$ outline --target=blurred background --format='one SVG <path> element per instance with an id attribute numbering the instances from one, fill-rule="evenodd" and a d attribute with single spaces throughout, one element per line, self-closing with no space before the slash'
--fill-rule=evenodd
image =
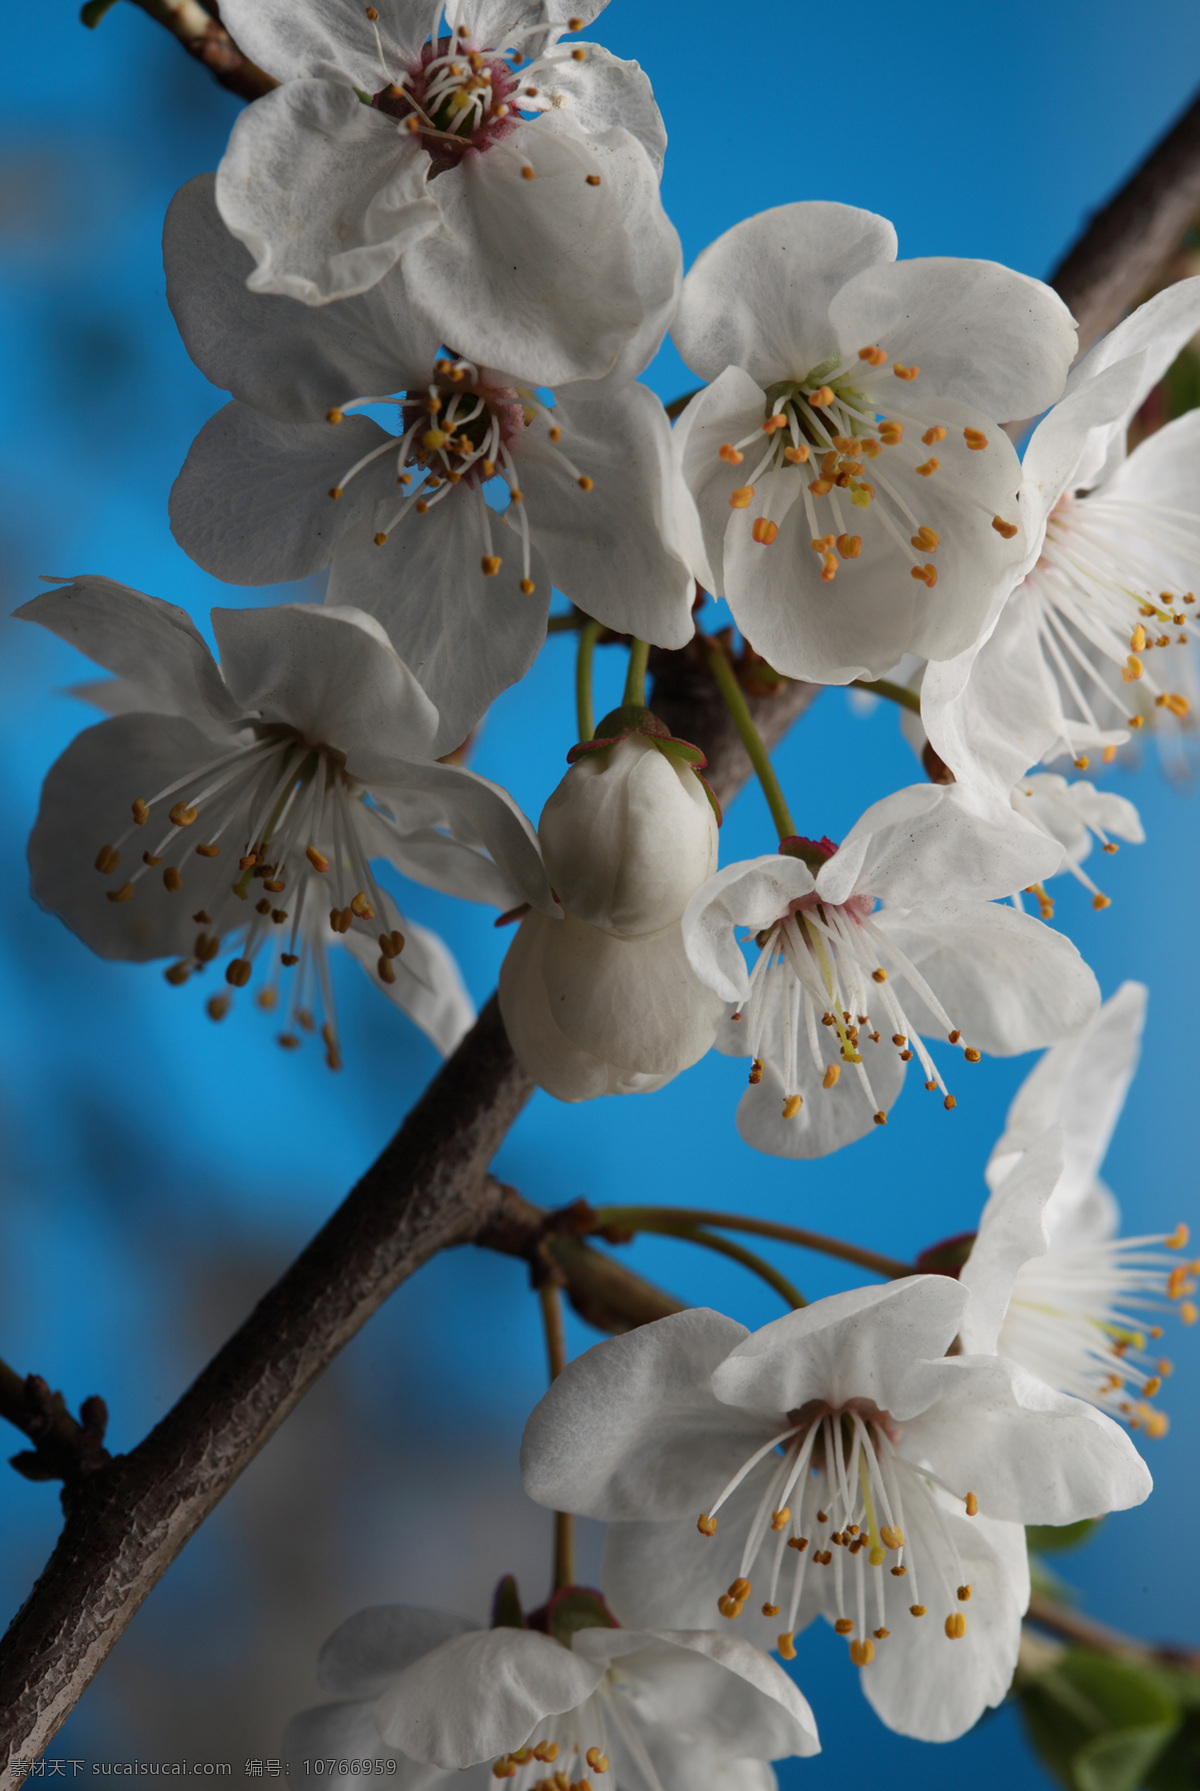
<path id="1" fill-rule="evenodd" d="M 330 1076 L 317 1050 L 286 1055 L 249 1002 L 215 1028 L 195 987 L 169 989 L 157 968 L 102 964 L 29 899 L 24 849 L 45 769 L 90 716 L 62 688 L 89 674 L 83 660 L 37 629 L 3 620 L 0 645 L 0 1356 L 79 1399 L 104 1394 L 115 1451 L 142 1437 L 371 1161 L 438 1064 L 434 1052 L 349 963 L 336 965 L 346 1071 Z M 315 1652 L 341 1618 L 370 1603 L 425 1603 L 482 1617 L 499 1574 L 514 1571 L 531 1606 L 548 1590 L 550 1517 L 523 1500 L 516 1467 L 521 1425 L 546 1376 L 538 1313 L 521 1264 L 466 1248 L 440 1257 L 397 1293 L 291 1418 L 154 1592 L 49 1752 L 90 1761 L 176 1759 L 245 1761 L 277 1754 L 286 1717 L 315 1699 Z M 593 35 L 650 72 L 672 139 L 663 191 L 688 259 L 744 214 L 798 197 L 838 198 L 888 215 L 904 254 L 985 256 L 1041 276 L 1182 108 L 1200 76 L 1200 11 L 1191 0 L 1036 0 L 962 7 L 947 0 L 861 0 L 850 12 L 792 3 L 751 19 L 711 0 L 613 0 Z M 2 425 L 0 568 L 4 615 L 35 593 L 39 574 L 103 573 L 186 607 L 204 629 L 210 605 L 321 596 L 319 587 L 239 593 L 208 579 L 174 546 L 166 497 L 196 429 L 224 401 L 189 364 L 165 307 L 159 249 L 162 215 L 176 186 L 217 162 L 239 105 L 139 10 L 120 3 L 90 32 L 69 0 L 7 9 L 0 139 Z M 955 1114 L 909 1090 L 886 1128 L 824 1163 L 795 1166 L 751 1153 L 733 1130 L 745 1065 L 713 1056 L 657 1096 L 568 1109 L 538 1094 L 501 1150 L 497 1172 L 543 1205 L 637 1196 L 722 1206 L 829 1228 L 902 1256 L 977 1221 L 985 1160 L 1028 1061 L 988 1062 L 958 1082 Z M 1059 923 L 1094 965 L 1106 995 L 1130 975 L 1151 986 L 1146 1055 L 1106 1167 L 1132 1233 L 1194 1221 L 1198 847 L 1194 793 L 1184 757 L 1164 771 L 1153 754 L 1112 767 L 1107 783 L 1138 802 L 1149 838 L 1096 870 L 1114 904 L 1101 915 L 1066 877 L 1055 886 Z M 1200 1477 L 1195 1336 L 1175 1336 L 1170 1436 L 1147 1446 L 1158 1489 L 1148 1508 L 1111 1519 L 1065 1566 L 1090 1614 L 1143 1635 L 1199 1644 L 1195 1552 L 1163 1550 Z M 919 775 L 888 707 L 829 691 L 795 729 L 778 760 L 802 832 L 839 838 L 869 802 Z M 820 1719 L 825 1753 L 781 1770 L 783 1786 L 833 1787 L 865 1764 L 894 1787 L 924 1784 L 943 1757 L 881 1729 L 862 1702 L 843 1648 L 824 1626 L 802 1638 L 796 1672 Z M 488 718 L 471 761 L 537 816 L 574 738 L 571 643 L 561 637 Z M 777 1315 L 775 1297 L 739 1270 L 681 1244 L 651 1239 L 626 1258 L 690 1302 L 715 1304 L 752 1326 Z M 24 1598 L 59 1528 L 57 1493 L 0 1467 L 0 1602 L 5 1618 Z M 479 1002 L 492 989 L 505 943 L 490 915 L 412 888 L 405 910 L 446 935 Z M 948 1757 L 977 1790 L 1048 1781 L 1008 1707 L 987 1720 Z M 764 805 L 748 790 L 724 827 L 723 858 L 747 856 L 771 843 Z M 855 1283 L 838 1265 L 779 1249 L 780 1263 L 811 1297 Z M 668 348 L 647 377 L 666 399 L 694 383 Z M 599 714 L 618 693 L 624 655 L 600 654 Z M 599 1537 L 585 1530 L 582 1557 L 594 1573 Z M 595 1339 L 572 1320 L 573 1349 Z"/>

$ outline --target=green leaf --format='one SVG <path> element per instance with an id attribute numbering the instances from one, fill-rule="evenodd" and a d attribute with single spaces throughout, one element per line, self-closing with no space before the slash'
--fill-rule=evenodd
<path id="1" fill-rule="evenodd" d="M 1047 1553 L 1059 1552 L 1076 1548 L 1089 1538 L 1098 1527 L 1102 1519 L 1085 1519 L 1063 1526 L 1037 1525 L 1026 1525 L 1026 1535 L 1028 1547 L 1036 1552 Z"/>
<path id="2" fill-rule="evenodd" d="M 1156 1671 L 1183 1708 L 1184 1722 L 1143 1780 L 1145 1791 L 1193 1791 L 1200 1782 L 1200 1673 L 1184 1667 L 1164 1666 Z"/>
<path id="3" fill-rule="evenodd" d="M 603 1627 L 608 1628 L 618 1627 L 601 1594 L 593 1589 L 572 1586 L 555 1593 L 546 1607 L 547 1629 L 554 1638 L 569 1648 L 574 1634 L 583 1629 Z"/>
<path id="4" fill-rule="evenodd" d="M 494 1592 L 491 1628 L 503 1627 L 522 1628 L 528 1627 L 521 1605 L 515 1576 L 508 1574 L 500 1580 Z"/>
<path id="5" fill-rule="evenodd" d="M 1183 1714 L 1166 1678 L 1154 1670 L 1083 1649 L 1071 1649 L 1047 1670 L 1027 1679 L 1019 1686 L 1022 1712 L 1030 1740 L 1048 1768 L 1071 1791 L 1137 1791 L 1180 1727 Z"/>

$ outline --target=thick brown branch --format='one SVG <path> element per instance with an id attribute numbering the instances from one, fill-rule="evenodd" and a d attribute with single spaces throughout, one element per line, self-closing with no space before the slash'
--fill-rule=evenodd
<path id="1" fill-rule="evenodd" d="M 1075 315 L 1080 328 L 1080 347 L 1085 347 L 1113 326 L 1135 302 L 1177 247 L 1184 231 L 1200 214 L 1200 99 L 1198 95 L 1120 190 L 1089 221 L 1083 233 L 1051 274 L 1050 281 Z"/>
<path id="2" fill-rule="evenodd" d="M 276 80 L 244 56 L 221 24 L 195 0 L 133 0 L 135 4 L 170 31 L 193 57 L 207 68 L 220 85 L 247 101 L 255 100 L 279 85 Z"/>

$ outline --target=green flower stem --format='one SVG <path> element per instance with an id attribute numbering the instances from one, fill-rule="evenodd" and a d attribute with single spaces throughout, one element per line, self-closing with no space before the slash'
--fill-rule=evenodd
<path id="1" fill-rule="evenodd" d="M 566 1365 L 566 1347 L 561 1300 L 558 1287 L 552 1283 L 546 1283 L 538 1289 L 546 1340 L 550 1380 L 555 1380 Z M 571 1513 L 558 1511 L 554 1515 L 554 1590 L 559 1591 L 576 1583 L 574 1520 Z"/>
<path id="2" fill-rule="evenodd" d="M 741 1231 L 789 1243 L 849 1262 L 889 1279 L 906 1277 L 918 1272 L 912 1265 L 860 1246 L 829 1237 L 824 1234 L 770 1221 L 703 1209 L 613 1205 L 595 1209 L 594 1230 L 601 1231 L 611 1228 L 637 1230 L 656 1229 L 663 1220 L 690 1226 L 703 1225 Z"/>
<path id="3" fill-rule="evenodd" d="M 622 704 L 646 707 L 645 683 L 649 649 L 648 643 L 633 636 L 630 646 L 630 654 Z"/>
<path id="4" fill-rule="evenodd" d="M 581 628 L 577 651 L 575 684 L 578 736 L 579 742 L 588 742 L 593 738 L 595 729 L 592 682 L 594 649 L 603 625 L 588 618 Z"/>
<path id="5" fill-rule="evenodd" d="M 709 639 L 706 643 L 710 667 L 760 783 L 780 839 L 794 836 L 797 831 L 768 753 L 756 727 L 747 702 L 728 655 L 719 642 Z"/>
<path id="6" fill-rule="evenodd" d="M 888 680 L 871 681 L 859 679 L 851 680 L 852 686 L 893 702 L 908 709 L 919 715 L 921 711 L 920 697 L 919 693 Z"/>
<path id="7" fill-rule="evenodd" d="M 738 1262 L 757 1275 L 776 1291 L 792 1309 L 802 1308 L 808 1303 L 800 1291 L 766 1260 L 742 1246 L 719 1236 L 668 1208 L 610 1208 L 603 1211 L 623 1215 L 617 1222 L 637 1231 L 674 1237 L 706 1247 Z M 626 1213 L 642 1215 L 631 1221 L 625 1218 Z"/>

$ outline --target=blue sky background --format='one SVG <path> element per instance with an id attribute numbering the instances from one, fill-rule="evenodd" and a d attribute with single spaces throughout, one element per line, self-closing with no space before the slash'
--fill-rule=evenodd
<path id="1" fill-rule="evenodd" d="M 29 899 L 23 849 L 45 770 L 88 717 L 61 689 L 88 673 L 75 654 L 27 625 L 0 620 L 0 1356 L 79 1398 L 103 1392 L 117 1450 L 137 1442 L 370 1161 L 437 1065 L 433 1051 L 346 963 L 338 984 L 347 1071 L 332 1078 L 315 1052 L 283 1055 L 248 1002 L 219 1029 L 205 1020 L 197 988 L 168 989 L 157 970 L 100 963 Z M 794 2 L 751 20 L 709 0 L 613 0 L 594 35 L 649 70 L 672 137 L 663 192 L 690 261 L 709 240 L 750 212 L 796 198 L 836 198 L 891 216 L 904 254 L 983 255 L 1040 276 L 1183 105 L 1200 75 L 1200 12 L 1187 0 L 1144 0 L 1135 18 L 1114 0 L 859 4 L 849 13 Z M 548 1570 L 549 1521 L 522 1502 L 514 1466 L 521 1424 L 544 1382 L 536 1309 L 516 1263 L 465 1250 L 438 1259 L 393 1299 L 247 1475 L 149 1601 L 50 1753 L 99 1759 L 269 1756 L 287 1714 L 312 1699 L 315 1648 L 339 1618 L 368 1602 L 436 1603 L 481 1613 L 492 1581 L 515 1565 L 535 1603 Z M 166 496 L 196 428 L 223 400 L 188 363 L 165 306 L 159 249 L 162 214 L 177 185 L 216 163 L 238 107 L 133 7 L 120 5 L 90 34 L 66 0 L 45 0 L 6 19 L 5 102 L 0 118 L 0 360 L 4 391 L 0 565 L 4 614 L 33 594 L 38 574 L 104 573 L 186 606 L 203 626 L 209 606 L 297 595 L 230 591 L 194 568 L 170 538 Z M 988 1063 L 959 1076 L 953 1116 L 911 1087 L 882 1131 L 823 1164 L 789 1165 L 751 1153 L 732 1127 L 745 1066 L 714 1056 L 657 1096 L 568 1109 L 537 1095 L 500 1153 L 498 1170 L 539 1203 L 642 1197 L 736 1208 L 838 1231 L 902 1256 L 976 1221 L 986 1155 L 1028 1063 Z M 1129 975 L 1151 985 L 1147 1054 L 1106 1170 L 1134 1232 L 1197 1219 L 1194 1138 L 1197 840 L 1192 786 L 1169 781 L 1151 759 L 1108 780 L 1140 805 L 1150 843 L 1100 862 L 1113 906 L 1101 915 L 1062 881 L 1057 919 L 1094 965 L 1106 995 Z M 1113 1519 L 1069 1566 L 1089 1609 L 1109 1622 L 1196 1645 L 1197 1566 L 1158 1544 L 1200 1477 L 1195 1427 L 1197 1350 L 1173 1338 L 1172 1435 L 1150 1449 L 1159 1491 L 1145 1510 Z M 916 776 L 887 705 L 863 716 L 830 691 L 796 728 L 778 759 L 801 831 L 840 838 L 868 803 Z M 824 1631 L 805 1638 L 795 1670 L 820 1719 L 826 1753 L 780 1773 L 784 1786 L 833 1787 L 867 1762 L 897 1787 L 921 1784 L 944 1763 L 927 1747 L 887 1735 L 863 1706 L 842 1648 Z M 497 703 L 472 761 L 537 816 L 574 737 L 569 643 L 554 640 L 525 685 Z M 759 1324 L 778 1311 L 773 1296 L 736 1270 L 676 1244 L 648 1240 L 629 1259 L 684 1297 Z M 0 1607 L 16 1609 L 57 1531 L 55 1493 L 0 1471 Z M 414 890 L 407 911 L 445 933 L 478 1000 L 492 988 L 504 943 L 484 913 Z M 976 1789 L 1043 1782 L 1007 1709 L 955 1748 Z M 723 858 L 761 851 L 772 842 L 762 800 L 748 791 L 726 821 Z M 783 1266 L 812 1297 L 853 1283 L 838 1265 L 792 1253 Z M 647 378 L 667 398 L 693 382 L 668 349 Z M 601 665 L 616 697 L 622 669 L 614 652 Z"/>

